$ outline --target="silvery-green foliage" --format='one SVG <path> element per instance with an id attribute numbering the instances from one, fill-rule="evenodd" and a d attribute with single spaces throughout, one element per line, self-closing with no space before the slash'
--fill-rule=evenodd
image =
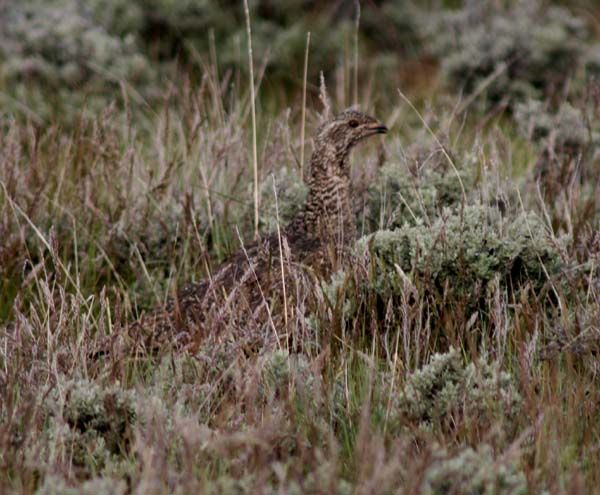
<path id="1" fill-rule="evenodd" d="M 170 28 L 178 31 L 182 35 L 194 33 L 199 35 L 204 29 L 204 35 L 209 27 L 224 28 L 232 19 L 233 14 L 230 10 L 238 5 L 231 2 L 227 5 L 216 6 L 211 0 L 149 0 L 139 1 L 135 1 L 142 10 L 147 18 L 166 23 Z M 241 8 L 236 12 L 241 15 Z"/>
<path id="2" fill-rule="evenodd" d="M 521 134 L 526 138 L 542 143 L 545 147 L 550 148 L 556 153 L 566 152 L 573 153 L 579 153 L 600 147 L 600 121 L 593 115 L 589 115 L 579 106 L 575 107 L 568 102 L 564 102 L 556 109 L 549 108 L 548 104 L 535 100 L 530 100 L 516 106 L 515 118 L 518 123 Z"/>
<path id="3" fill-rule="evenodd" d="M 584 61 L 585 63 L 586 72 L 589 76 L 594 77 L 596 80 L 600 78 L 600 43 L 596 43 L 588 48 Z"/>
<path id="4" fill-rule="evenodd" d="M 419 3 L 408 0 L 382 2 L 375 7 L 367 3 L 362 5 L 360 25 L 369 40 L 376 42 L 380 48 L 395 54 L 401 51 L 409 54 L 417 54 L 422 50 L 421 29 L 421 23 L 426 22 L 426 13 L 419 8 Z"/>
<path id="5" fill-rule="evenodd" d="M 111 386 L 106 389 L 95 383 L 84 380 L 72 383 L 66 390 L 65 401 L 62 411 L 62 416 L 69 425 L 82 431 L 94 430 L 106 438 L 108 447 L 116 450 L 126 431 L 135 421 L 136 416 L 135 407 L 135 395 L 133 391 L 124 390 L 117 386 Z"/>
<path id="6" fill-rule="evenodd" d="M 184 415 L 198 412 L 198 407 L 205 402 L 214 390 L 215 384 L 227 378 L 222 374 L 230 366 L 225 364 L 219 359 L 220 355 L 217 350 L 214 357 L 214 362 L 205 366 L 186 354 L 162 359 L 153 369 L 146 396 L 148 398 L 153 397 L 164 402 L 166 407 L 171 407 Z M 207 373 L 208 369 L 212 373 Z"/>
<path id="7" fill-rule="evenodd" d="M 260 216 L 261 227 L 264 232 L 275 232 L 279 223 L 280 229 L 284 227 L 293 219 L 295 215 L 301 211 L 306 201 L 308 194 L 308 187 L 300 178 L 298 174 L 286 167 L 282 167 L 277 170 L 274 175 L 268 177 L 262 182 L 260 187 L 261 203 L 261 218 Z M 275 191 L 274 189 L 273 178 L 275 183 Z"/>
<path id="8" fill-rule="evenodd" d="M 345 271 L 339 270 L 331 275 L 328 281 L 321 283 L 321 289 L 326 299 L 330 301 L 335 301 L 338 297 L 338 291 L 342 289 L 347 281 L 347 275 Z M 346 313 L 350 309 L 351 301 L 347 300 L 344 303 L 343 312 Z M 316 328 L 318 324 L 312 315 L 309 323 L 312 327 Z"/>
<path id="9" fill-rule="evenodd" d="M 285 387 L 290 385 L 291 373 L 291 356 L 285 351 L 281 350 L 277 350 L 262 356 L 262 360 L 264 365 L 262 369 L 263 379 L 266 386 L 271 390 L 282 389 Z"/>
<path id="10" fill-rule="evenodd" d="M 158 401 L 156 406 L 169 412 L 169 417 L 176 413 L 182 416 L 195 415 L 200 422 L 209 423 L 210 415 L 218 405 L 230 395 L 236 393 L 241 374 L 244 369 L 240 355 L 239 343 L 228 341 L 216 343 L 210 340 L 199 349 L 194 356 L 183 354 L 163 358 L 159 364 L 153 367 L 145 397 L 151 401 Z"/>
<path id="11" fill-rule="evenodd" d="M 105 388 L 96 383 L 85 380 L 68 381 L 60 390 L 54 390 L 50 395 L 46 405 L 49 415 L 49 419 L 53 426 L 49 428 L 49 434 L 55 443 L 67 445 L 74 463 L 80 466 L 87 466 L 90 462 L 97 467 L 101 467 L 108 463 L 113 456 L 117 456 L 125 452 L 132 435 L 132 428 L 136 420 L 136 397 L 134 392 L 122 389 L 115 385 Z"/>
<path id="12" fill-rule="evenodd" d="M 190 55 L 197 61 L 199 56 L 207 61 L 212 35 L 218 48 L 218 66 L 245 70 L 247 57 L 246 48 L 246 29 L 242 3 L 229 1 L 215 3 L 209 0 L 133 0 L 129 2 L 118 1 L 112 5 L 102 5 L 108 0 L 93 0 L 95 17 L 111 32 L 135 34 L 160 60 L 168 60 L 177 53 L 185 57 Z M 306 5 L 301 1 L 282 4 L 270 2 L 249 2 L 252 27 L 253 48 L 256 55 L 256 63 L 268 53 L 270 74 L 280 78 L 290 78 L 290 69 L 303 59 L 307 32 L 311 30 L 313 41 L 319 43 L 320 49 L 311 53 L 311 70 L 319 70 L 333 63 L 337 53 L 343 49 L 343 38 L 341 34 L 350 24 L 336 20 L 335 30 L 326 16 L 316 16 L 310 20 L 306 18 Z"/>
<path id="13" fill-rule="evenodd" d="M 152 2 L 148 1 L 142 2 L 138 2 L 130 0 L 86 0 L 86 5 L 94 20 L 98 23 L 108 32 L 114 35 L 123 36 L 139 36 L 139 34 L 146 26 L 146 11 L 144 4 L 150 7 Z"/>
<path id="14" fill-rule="evenodd" d="M 273 414 L 280 413 L 289 420 L 290 411 L 293 411 L 293 421 L 294 429 L 314 428 L 322 432 L 330 430 L 325 414 L 327 404 L 320 372 L 311 368 L 311 363 L 303 353 L 290 353 L 286 350 L 280 349 L 266 352 L 259 358 L 256 367 L 258 371 L 258 398 Z M 281 447 L 288 449 L 291 454 L 296 448 L 291 439 Z M 294 407 L 290 408 L 285 406 L 286 402 Z M 331 472 L 327 469 L 323 474 Z"/>
<path id="15" fill-rule="evenodd" d="M 409 420 L 421 425 L 440 420 L 452 406 L 452 398 L 458 396 L 462 387 L 464 369 L 459 351 L 452 349 L 444 354 L 434 354 L 428 364 L 410 375 L 397 401 L 399 412 Z"/>
<path id="16" fill-rule="evenodd" d="M 526 477 L 516 460 L 506 454 L 496 454 L 490 445 L 482 443 L 475 450 L 469 447 L 464 449 L 457 454 L 453 455 L 442 449 L 435 453 L 433 462 L 427 469 L 422 487 L 422 494 L 429 495 L 523 495 L 528 494 Z"/>
<path id="17" fill-rule="evenodd" d="M 306 397 L 313 395 L 316 377 L 312 372 L 307 358 L 301 354 L 290 354 L 284 350 L 276 350 L 265 354 L 260 359 L 259 366 L 261 370 L 261 388 L 266 397 L 271 396 L 286 396 L 289 390 L 293 390 L 298 393 Z"/>
<path id="18" fill-rule="evenodd" d="M 62 424 L 57 421 L 52 421 L 45 433 L 46 448 L 41 453 L 42 457 L 51 462 L 54 460 L 52 456 L 58 451 L 64 451 L 72 464 L 78 468 L 88 469 L 92 467 L 97 470 L 103 470 L 112 463 L 118 462 L 116 453 L 110 451 L 103 436 L 101 436 L 94 430 L 81 431 L 66 424 Z"/>
<path id="19" fill-rule="evenodd" d="M 465 365 L 458 350 L 451 348 L 448 352 L 441 354 L 434 354 L 429 363 L 413 373 L 408 377 L 404 387 L 397 400 L 395 414 L 399 415 L 402 419 L 418 425 L 422 428 L 428 429 L 434 426 L 455 424 L 462 419 L 468 422 L 489 423 L 493 420 L 509 420 L 515 418 L 521 408 L 521 398 L 513 383 L 511 375 L 501 370 L 498 362 L 490 362 L 485 355 L 476 363 Z"/>
<path id="20" fill-rule="evenodd" d="M 594 107 L 593 96 L 596 87 L 592 84 L 586 89 L 592 96 L 572 104 L 567 101 L 555 107 L 548 103 L 533 100 L 517 105 L 514 116 L 518 123 L 521 135 L 535 142 L 540 150 L 534 171 L 535 186 L 543 192 L 545 198 L 550 202 L 574 187 L 578 188 L 583 197 L 589 197 L 592 202 L 597 195 L 594 179 L 597 175 L 598 157 L 600 150 L 600 120 Z"/>
<path id="21" fill-rule="evenodd" d="M 202 493 L 206 495 L 219 495 L 223 494 L 242 495 L 251 492 L 254 479 L 254 475 L 241 476 L 243 477 L 235 476 L 235 477 L 230 474 L 223 474 L 216 479 L 205 483 L 202 487 Z"/>
<path id="22" fill-rule="evenodd" d="M 166 71 L 176 58 L 194 61 L 195 68 L 212 61 L 211 46 L 213 39 L 218 65 L 224 74 L 228 69 L 247 71 L 246 30 L 242 4 L 233 1 L 217 2 L 200 0 L 19 0 L 0 7 L 0 71 L 12 87 L 7 99 L 16 109 L 25 110 L 13 101 L 20 102 L 43 118 L 52 114 L 51 110 L 42 111 L 45 93 L 51 87 L 51 98 L 64 100 L 75 108 L 81 105 L 83 98 L 73 101 L 80 90 L 112 92 L 109 99 L 121 97 L 118 82 L 127 82 L 148 101 L 157 96 L 159 81 L 155 74 Z M 301 79 L 307 32 L 311 32 L 312 46 L 309 69 L 311 81 L 318 76 L 319 71 L 336 66 L 352 33 L 356 7 L 351 2 L 341 6 L 307 4 L 303 1 L 282 2 L 250 1 L 255 65 L 268 58 L 269 78 L 297 85 Z M 408 46 L 416 47 L 417 32 L 416 8 L 408 2 L 391 2 L 382 8 L 366 5 L 362 10 L 365 37 L 381 48 L 379 58 L 388 60 L 388 65 L 397 65 L 397 58 L 389 56 Z M 22 87 L 33 82 L 39 83 L 39 88 Z M 91 103 L 105 104 L 100 97 Z M 387 28 L 379 29 L 383 21 Z"/>
<path id="23" fill-rule="evenodd" d="M 350 495 L 356 492 L 351 483 L 339 477 L 336 466 L 329 462 L 322 462 L 316 471 L 307 473 L 306 478 L 301 485 L 296 481 L 292 481 L 284 492 L 290 495 L 303 495 L 309 493 L 328 493 L 332 495 Z"/>
<path id="24" fill-rule="evenodd" d="M 554 149 L 559 150 L 567 148 L 571 150 L 582 150 L 589 145 L 593 138 L 600 139 L 598 135 L 594 136 L 593 130 L 589 128 L 584 114 L 581 109 L 573 107 L 570 103 L 564 102 L 555 112 L 548 108 L 547 104 L 537 100 L 531 100 L 517 105 L 515 115 L 520 131 L 523 136 L 536 141 L 544 140 L 553 144 Z"/>
<path id="25" fill-rule="evenodd" d="M 13 2 L 6 12 L 2 24 L 3 43 L 2 52 L 3 61 L 2 70 L 5 78 L 29 82 L 37 81 L 55 88 L 63 86 L 77 88 L 89 83 L 103 84 L 110 83 L 114 84 L 121 80 L 135 82 L 148 75 L 149 68 L 145 58 L 138 50 L 133 36 L 118 37 L 112 35 L 96 23 L 90 11 L 76 0 L 30 0 L 26 2 Z"/>
<path id="26" fill-rule="evenodd" d="M 551 240 L 545 224 L 534 213 L 522 213 L 512 219 L 504 219 L 497 209 L 480 205 L 473 205 L 453 210 L 447 209 L 429 226 L 423 223 L 408 225 L 395 230 L 379 231 L 358 241 L 356 247 L 356 253 L 378 268 L 373 271 L 373 279 L 368 281 L 368 285 L 382 295 L 394 294 L 403 287 L 402 275 L 398 272 L 398 267 L 413 280 L 430 282 L 439 287 L 443 286 L 445 281 L 451 281 L 453 291 L 471 293 L 476 286 L 484 287 L 498 276 L 502 285 L 514 287 L 517 291 L 521 283 L 530 284 L 536 289 L 541 289 L 550 276 L 556 275 L 562 267 L 560 252 Z"/>
<path id="27" fill-rule="evenodd" d="M 466 192 L 471 191 L 475 180 L 478 164 L 474 154 L 468 155 L 457 161 L 458 173 L 451 166 L 442 149 L 419 149 L 414 156 L 408 155 L 399 161 L 390 162 L 383 166 L 375 182 L 369 189 L 369 209 L 372 227 L 390 229 L 409 224 L 413 225 L 422 221 L 429 221 L 439 215 L 443 208 L 457 205 L 468 198 L 463 198 L 463 186 Z"/>
<path id="28" fill-rule="evenodd" d="M 125 481 L 104 477 L 95 478 L 85 481 L 77 486 L 71 486 L 65 479 L 55 476 L 46 476 L 42 485 L 35 491 L 36 495 L 124 495 L 127 491 L 127 485 Z"/>
<path id="29" fill-rule="evenodd" d="M 27 0 L 20 2 L 10 2 L 0 17 L 0 75 L 9 88 L 0 96 L 3 112 L 28 115 L 39 122 L 58 119 L 68 123 L 84 109 L 100 112 L 110 101 L 121 98 L 124 89 L 137 101 L 155 79 L 155 71 L 140 48 L 135 34 L 109 32 L 94 16 L 94 6 L 77 0 Z M 97 10 L 108 14 L 109 8 Z"/>
<path id="30" fill-rule="evenodd" d="M 282 478 L 278 482 L 270 481 L 261 486 L 260 493 L 267 495 L 276 495 L 284 493 L 290 495 L 304 495 L 308 493 L 325 493 L 333 495 L 350 495 L 354 493 L 354 488 L 350 483 L 339 477 L 338 470 L 334 464 L 328 461 L 324 461 L 314 470 L 305 474 L 301 482 L 293 479 L 291 481 L 285 480 L 285 475 L 292 470 L 295 459 L 286 461 L 273 461 L 268 468 Z M 255 492 L 257 481 L 255 475 L 236 476 L 232 474 L 223 474 L 213 481 L 209 481 L 202 486 L 202 493 L 208 495 L 242 495 Z"/>
<path id="31" fill-rule="evenodd" d="M 584 21 L 563 8 L 546 6 L 533 2 L 516 3 L 509 7 L 499 7 L 497 2 L 484 1 L 480 2 L 467 2 L 464 8 L 454 11 L 443 11 L 437 21 L 428 26 L 432 42 L 433 51 L 441 58 L 443 72 L 448 81 L 468 94 L 481 89 L 488 104 L 500 102 L 511 104 L 524 98 L 558 90 L 567 82 L 581 64 L 589 34 Z"/>

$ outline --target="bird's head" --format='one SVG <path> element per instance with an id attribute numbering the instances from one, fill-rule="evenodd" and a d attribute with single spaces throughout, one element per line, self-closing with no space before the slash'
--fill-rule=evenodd
<path id="1" fill-rule="evenodd" d="M 315 150 L 322 155 L 324 159 L 330 163 L 335 162 L 343 168 L 350 150 L 358 143 L 368 137 L 386 133 L 388 129 L 384 124 L 375 118 L 361 112 L 354 108 L 349 108 L 323 124 L 319 128 L 315 140 Z"/>
<path id="2" fill-rule="evenodd" d="M 335 143 L 338 149 L 349 149 L 362 140 L 373 135 L 386 133 L 388 129 L 384 124 L 375 118 L 361 112 L 354 108 L 348 108 L 320 127 L 317 134 L 317 140 Z"/>

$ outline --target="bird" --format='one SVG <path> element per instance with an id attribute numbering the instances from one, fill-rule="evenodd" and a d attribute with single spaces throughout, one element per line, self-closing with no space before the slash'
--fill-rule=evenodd
<path id="1" fill-rule="evenodd" d="M 352 107 L 347 109 L 320 125 L 317 129 L 307 177 L 308 195 L 305 205 L 286 227 L 242 248 L 201 282 L 187 284 L 175 296 L 170 298 L 165 307 L 144 316 L 130 327 L 146 335 L 146 345 L 151 347 L 165 338 L 189 343 L 191 335 L 206 332 L 205 323 L 210 313 L 212 326 L 216 320 L 227 322 L 226 314 L 246 315 L 243 319 L 258 318 L 260 313 L 273 319 L 268 302 L 282 295 L 282 272 L 295 267 L 325 276 L 333 271 L 343 260 L 348 247 L 356 237 L 357 233 L 353 204 L 349 157 L 351 150 L 360 142 L 370 137 L 387 133 L 388 129 L 381 121 Z M 238 306 L 238 311 L 231 311 L 233 306 Z"/>

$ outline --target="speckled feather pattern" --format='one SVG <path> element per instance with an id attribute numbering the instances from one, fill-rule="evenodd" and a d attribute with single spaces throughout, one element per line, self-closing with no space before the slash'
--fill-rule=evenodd
<path id="1" fill-rule="evenodd" d="M 355 218 L 352 209 L 351 184 L 348 156 L 351 150 L 359 141 L 375 134 L 385 133 L 387 129 L 378 120 L 353 109 L 349 109 L 319 127 L 314 140 L 314 149 L 310 162 L 310 170 L 307 182 L 309 193 L 305 207 L 280 234 L 286 271 L 302 269 L 325 275 L 335 269 L 344 255 L 345 248 L 356 236 Z M 279 295 L 281 286 L 280 238 L 276 233 L 271 235 L 240 250 L 209 277 L 200 282 L 185 286 L 176 297 L 171 299 L 165 308 L 147 315 L 130 327 L 140 329 L 154 341 L 159 342 L 165 338 L 178 340 L 179 335 L 186 341 L 193 332 L 203 332 L 203 322 L 210 312 L 212 321 L 226 319 L 232 304 L 246 311 L 235 311 L 257 317 L 261 308 L 275 295 Z"/>

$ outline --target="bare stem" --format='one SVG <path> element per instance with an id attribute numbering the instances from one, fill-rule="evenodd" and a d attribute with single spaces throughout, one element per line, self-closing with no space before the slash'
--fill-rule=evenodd
<path id="1" fill-rule="evenodd" d="M 284 304 L 284 316 L 285 328 L 288 329 L 288 317 L 287 300 L 285 279 L 285 275 L 283 254 L 282 239 L 280 227 L 278 204 L 277 192 L 275 182 L 275 178 L 272 174 L 274 197 L 275 195 L 276 219 L 277 230 L 279 249 L 280 263 L 282 284 Z"/>
<path id="2" fill-rule="evenodd" d="M 361 9 L 360 4 L 360 0 L 355 0 L 356 8 L 355 30 L 354 35 L 354 77 L 353 100 L 353 104 L 356 105 L 358 104 L 358 63 L 359 59 L 358 54 L 358 36 L 360 21 Z"/>
<path id="3" fill-rule="evenodd" d="M 251 108 L 252 121 L 253 141 L 253 171 L 254 193 L 254 237 L 258 239 L 259 233 L 258 227 L 259 225 L 259 199 L 258 176 L 257 142 L 256 121 L 255 95 L 254 76 L 252 42 L 251 31 L 250 14 L 248 4 L 248 0 L 244 0 L 244 6 L 246 21 L 248 44 L 248 53 L 250 74 Z"/>
<path id="4" fill-rule="evenodd" d="M 453 170 L 459 182 L 461 189 L 463 204 L 463 206 L 466 201 L 466 193 L 463 182 L 456 166 L 454 162 L 446 150 L 445 146 L 441 143 L 437 136 L 411 101 L 405 95 L 398 87 L 397 89 L 398 93 L 402 100 L 407 103 L 412 110 L 413 110 L 427 131 L 432 137 L 449 163 Z"/>
<path id="5" fill-rule="evenodd" d="M 300 162 L 300 172 L 301 180 L 305 179 L 304 178 L 304 162 L 305 140 L 305 126 L 306 104 L 307 73 L 308 69 L 308 63 L 310 40 L 311 33 L 307 32 L 307 37 L 304 63 L 303 82 L 302 114 L 301 115 L 301 139 Z"/>

